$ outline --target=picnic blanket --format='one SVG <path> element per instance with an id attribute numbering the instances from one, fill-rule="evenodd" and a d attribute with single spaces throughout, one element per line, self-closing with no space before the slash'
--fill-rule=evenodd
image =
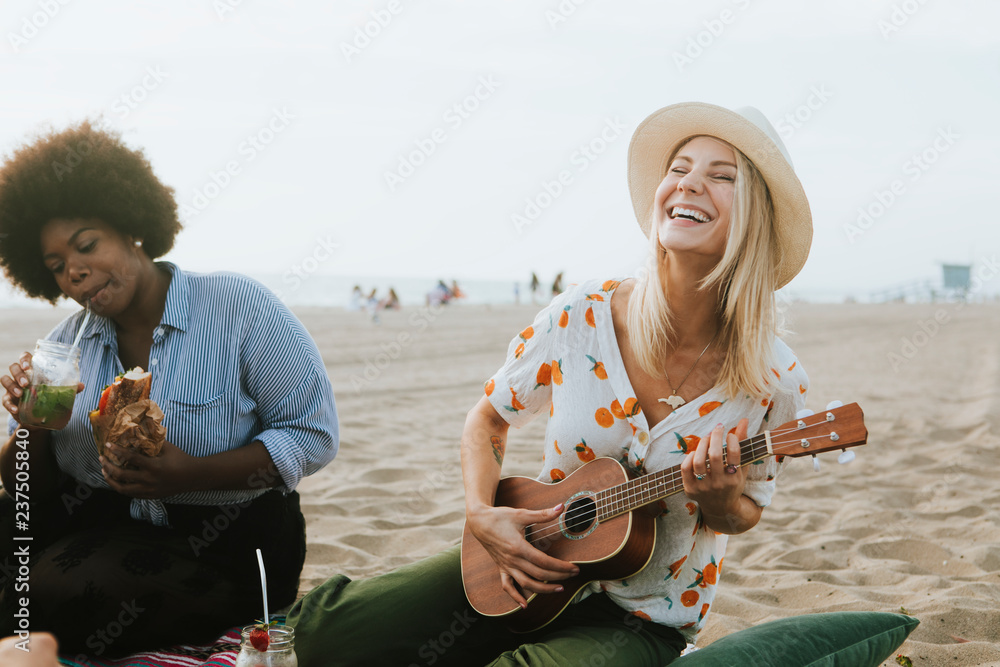
<path id="1" fill-rule="evenodd" d="M 232 628 L 210 645 L 206 646 L 180 645 L 161 650 L 142 652 L 116 659 L 107 659 L 82 655 L 72 656 L 60 654 L 60 664 L 73 667 L 234 667 L 240 647 L 240 628 Z"/>

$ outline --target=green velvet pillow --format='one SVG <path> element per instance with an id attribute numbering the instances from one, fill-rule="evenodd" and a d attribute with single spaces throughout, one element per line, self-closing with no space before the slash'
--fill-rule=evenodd
<path id="1" fill-rule="evenodd" d="M 804 615 L 776 620 L 731 634 L 669 664 L 673 667 L 878 667 L 906 638 L 919 623 L 917 619 L 901 614 L 877 612 L 834 612 Z"/>

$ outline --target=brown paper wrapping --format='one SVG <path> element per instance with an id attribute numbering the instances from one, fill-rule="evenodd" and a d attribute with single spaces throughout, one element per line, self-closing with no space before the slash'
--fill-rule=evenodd
<path id="1" fill-rule="evenodd" d="M 106 450 L 105 443 L 109 441 L 118 446 L 136 450 L 148 456 L 158 456 L 166 437 L 166 429 L 162 424 L 164 415 L 158 405 L 148 398 L 125 406 L 115 415 L 112 421 L 109 417 L 97 415 L 96 411 L 90 415 L 93 434 L 99 453 L 114 464 L 124 467 L 123 462 Z"/>

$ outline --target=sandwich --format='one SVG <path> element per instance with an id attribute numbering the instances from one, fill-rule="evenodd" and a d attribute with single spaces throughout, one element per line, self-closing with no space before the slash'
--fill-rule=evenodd
<path id="1" fill-rule="evenodd" d="M 123 462 L 106 450 L 106 443 L 110 442 L 118 446 L 136 450 L 148 456 L 159 456 L 166 434 L 166 428 L 161 424 L 164 416 L 157 404 L 149 399 L 152 380 L 151 373 L 137 367 L 117 377 L 114 383 L 105 388 L 101 395 L 98 408 L 88 413 L 98 453 L 117 465 L 124 467 Z"/>

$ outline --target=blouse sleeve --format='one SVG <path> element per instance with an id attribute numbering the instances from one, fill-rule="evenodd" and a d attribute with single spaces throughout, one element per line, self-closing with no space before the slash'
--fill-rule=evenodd
<path id="1" fill-rule="evenodd" d="M 788 348 L 782 344 L 784 354 L 778 354 L 780 381 L 762 421 L 758 433 L 762 433 L 794 419 L 799 410 L 805 407 L 809 381 L 807 376 L 801 365 Z M 749 466 L 747 479 L 743 494 L 749 496 L 759 507 L 765 507 L 770 504 L 775 488 L 775 480 L 783 468 L 783 457 L 769 457 L 756 464 Z"/>
<path id="2" fill-rule="evenodd" d="M 339 438 L 338 420 L 332 388 L 317 346 L 302 324 L 278 298 L 266 291 L 264 295 L 266 303 L 247 326 L 240 351 L 242 382 L 255 401 L 261 429 L 254 439 L 264 444 L 283 480 L 283 491 L 289 492 L 295 489 L 301 478 L 317 472 L 333 459 L 338 450 Z"/>
<path id="3" fill-rule="evenodd" d="M 561 373 L 557 351 L 561 343 L 560 338 L 567 331 L 557 324 L 576 290 L 572 289 L 558 296 L 545 308 L 537 314 L 532 324 L 523 330 L 510 341 L 505 364 L 485 383 L 485 393 L 496 410 L 511 426 L 520 427 L 528 423 L 537 415 L 548 411 L 552 398 L 552 384 L 561 382 Z"/>

